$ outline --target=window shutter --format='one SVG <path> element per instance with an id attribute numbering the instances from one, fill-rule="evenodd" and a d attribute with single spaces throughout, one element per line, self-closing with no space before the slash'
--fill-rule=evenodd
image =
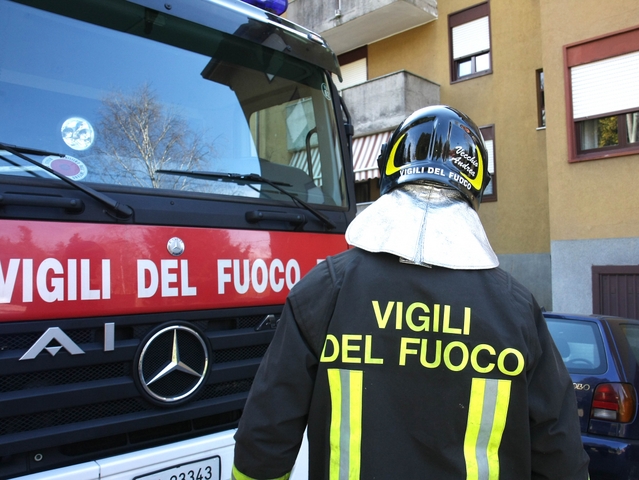
<path id="1" fill-rule="evenodd" d="M 339 83 L 339 79 L 333 74 L 333 79 L 339 91 L 349 87 L 363 83 L 367 81 L 367 58 L 363 58 L 358 60 L 341 66 L 341 70 L 343 81 Z"/>
<path id="2" fill-rule="evenodd" d="M 571 68 L 573 111 L 573 119 L 598 116 L 609 113 L 632 109 L 639 109 L 639 52 L 631 53 L 577 66 Z"/>
<path id="3" fill-rule="evenodd" d="M 489 173 L 494 174 L 495 170 L 494 161 L 494 144 L 493 140 L 485 140 L 485 144 L 488 154 L 487 164 L 487 168 Z M 493 184 L 492 179 L 491 181 L 484 191 L 484 195 L 489 195 L 493 193 Z"/>
<path id="4" fill-rule="evenodd" d="M 485 144 L 488 154 L 487 168 L 490 173 L 493 174 L 495 170 L 494 165 L 494 147 L 493 140 L 485 140 Z"/>
<path id="5" fill-rule="evenodd" d="M 489 21 L 489 17 L 486 16 L 458 26 L 452 29 L 453 57 L 455 60 L 473 55 L 480 52 L 485 51 L 490 49 Z"/>

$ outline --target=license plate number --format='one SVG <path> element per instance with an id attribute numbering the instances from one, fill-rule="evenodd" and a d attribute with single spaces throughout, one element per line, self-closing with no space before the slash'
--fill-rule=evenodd
<path id="1" fill-rule="evenodd" d="M 220 480 L 220 472 L 221 468 L 220 457 L 217 456 L 195 462 L 180 465 L 161 470 L 153 473 L 137 477 L 133 480 Z"/>

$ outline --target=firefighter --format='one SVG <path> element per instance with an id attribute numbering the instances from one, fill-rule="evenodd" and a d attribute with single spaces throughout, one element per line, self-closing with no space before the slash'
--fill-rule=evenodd
<path id="1" fill-rule="evenodd" d="M 309 476 L 310 480 L 401 479 L 448 479 L 507 480 L 539 479 L 586 480 L 588 457 L 582 447 L 574 387 L 547 329 L 541 310 L 531 293 L 498 266 L 498 260 L 487 239 L 477 213 L 482 194 L 490 180 L 487 151 L 479 129 L 466 115 L 448 106 L 432 106 L 414 112 L 396 129 L 379 157 L 381 197 L 358 216 L 349 227 L 345 238 L 354 248 L 326 260 L 311 271 L 290 292 L 273 341 L 259 369 L 237 431 L 233 479 L 288 479 L 306 428 L 309 442 Z"/>

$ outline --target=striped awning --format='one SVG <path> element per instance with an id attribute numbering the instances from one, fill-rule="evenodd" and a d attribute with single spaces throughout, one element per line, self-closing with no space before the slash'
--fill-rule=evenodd
<path id="1" fill-rule="evenodd" d="M 310 149 L 310 160 L 305 149 L 294 154 L 290 161 L 290 165 L 309 173 L 309 159 L 312 165 L 312 178 L 317 186 L 322 186 L 322 178 L 320 157 L 319 153 L 319 149 L 315 147 Z"/>
<path id="2" fill-rule="evenodd" d="M 356 182 L 363 181 L 374 178 L 379 178 L 377 159 L 381 151 L 382 144 L 387 142 L 393 131 L 389 131 L 376 134 L 354 138 L 352 147 L 353 151 L 353 165 Z M 318 147 L 311 148 L 310 158 L 313 172 L 313 179 L 318 187 L 322 185 L 321 166 Z M 294 154 L 289 164 L 308 173 L 309 167 L 308 165 L 309 159 L 305 149 Z"/>
<path id="3" fill-rule="evenodd" d="M 353 165 L 355 176 L 355 181 L 364 181 L 370 179 L 379 177 L 379 172 L 377 163 L 377 159 L 381 151 L 382 144 L 387 142 L 393 131 L 390 131 L 356 138 L 353 139 Z"/>

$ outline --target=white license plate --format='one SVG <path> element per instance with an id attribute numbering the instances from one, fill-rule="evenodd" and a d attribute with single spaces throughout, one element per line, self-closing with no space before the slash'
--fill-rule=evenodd
<path id="1" fill-rule="evenodd" d="M 216 456 L 207 459 L 172 467 L 149 474 L 133 478 L 135 480 L 220 480 L 221 472 L 221 466 L 220 457 Z"/>

